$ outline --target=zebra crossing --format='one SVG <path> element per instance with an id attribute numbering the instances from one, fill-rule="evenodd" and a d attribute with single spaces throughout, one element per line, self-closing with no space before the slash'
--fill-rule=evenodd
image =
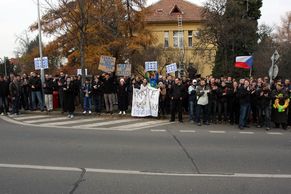
<path id="1" fill-rule="evenodd" d="M 69 119 L 63 115 L 38 115 L 24 114 L 17 117 L 8 118 L 14 123 L 22 125 L 38 127 L 60 128 L 77 129 L 100 130 L 126 131 L 132 131 L 160 126 L 171 124 L 166 120 L 148 119 L 138 118 L 116 117 L 97 117 L 89 116 L 91 117 L 82 116 L 78 116 L 73 119 Z"/>

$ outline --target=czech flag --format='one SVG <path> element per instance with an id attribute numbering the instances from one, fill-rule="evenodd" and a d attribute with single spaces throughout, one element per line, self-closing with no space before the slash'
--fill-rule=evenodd
<path id="1" fill-rule="evenodd" d="M 235 67 L 239 68 L 248 69 L 252 68 L 253 64 L 253 57 L 251 56 L 237 56 L 236 58 Z"/>

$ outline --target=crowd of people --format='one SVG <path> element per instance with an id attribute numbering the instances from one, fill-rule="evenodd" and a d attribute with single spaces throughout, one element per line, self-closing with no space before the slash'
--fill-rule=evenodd
<path id="1" fill-rule="evenodd" d="M 70 76 L 66 75 L 62 72 L 57 76 L 46 75 L 43 84 L 40 78 L 35 72 L 31 72 L 30 75 L 23 74 L 22 76 L 11 74 L 8 78 L 0 74 L 0 111 L 1 115 L 7 114 L 18 115 L 20 109 L 29 110 L 33 111 L 37 109 L 50 112 L 59 107 L 62 112 L 68 112 L 68 118 L 74 118 L 75 107 L 81 105 L 83 109 L 83 114 L 92 114 L 92 112 L 99 114 L 104 110 L 109 114 L 114 114 L 114 105 L 118 103 L 118 110 L 120 115 L 125 115 L 130 108 L 132 100 L 133 88 L 142 89 L 149 87 L 158 88 L 160 92 L 159 103 L 159 118 L 164 118 L 170 114 L 170 122 L 175 121 L 175 117 L 178 112 L 178 120 L 183 123 L 183 113 L 189 114 L 189 123 L 197 123 L 198 126 L 211 124 L 228 123 L 232 125 L 236 124 L 241 130 L 250 126 L 250 124 L 254 124 L 259 128 L 264 127 L 267 131 L 273 127 L 287 129 L 288 125 L 291 125 L 291 111 L 289 103 L 291 95 L 291 84 L 289 79 L 278 79 L 271 83 L 268 77 L 253 79 L 241 79 L 237 80 L 231 77 L 227 77 L 215 78 L 211 76 L 204 78 L 191 79 L 186 77 L 176 78 L 170 75 L 162 76 L 155 72 L 146 72 L 144 76 L 122 77 L 116 77 L 114 73 L 106 73 L 88 78 L 82 83 L 82 76 Z"/>

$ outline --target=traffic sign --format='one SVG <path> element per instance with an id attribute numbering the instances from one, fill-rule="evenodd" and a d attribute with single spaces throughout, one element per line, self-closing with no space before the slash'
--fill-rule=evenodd
<path id="1" fill-rule="evenodd" d="M 34 58 L 34 60 L 35 70 L 48 69 L 48 57 L 43 57 L 42 60 L 42 64 L 40 58 Z"/>

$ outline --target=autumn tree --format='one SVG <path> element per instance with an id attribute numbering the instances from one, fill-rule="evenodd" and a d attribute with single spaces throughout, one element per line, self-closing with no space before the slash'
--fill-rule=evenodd
<path id="1" fill-rule="evenodd" d="M 153 39 L 149 32 L 145 30 L 144 17 L 144 6 L 145 2 L 141 0 L 60 0 L 55 3 L 49 0 L 45 0 L 48 6 L 48 8 L 42 18 L 43 29 L 45 33 L 56 38 L 49 44 L 62 55 L 68 58 L 68 64 L 76 67 L 80 66 L 88 69 L 92 74 L 97 72 L 98 68 L 99 59 L 101 55 L 108 55 L 116 57 L 118 63 L 122 63 L 129 58 L 136 52 L 140 52 L 149 45 L 152 44 Z M 32 29 L 35 30 L 37 26 L 33 24 Z"/>

